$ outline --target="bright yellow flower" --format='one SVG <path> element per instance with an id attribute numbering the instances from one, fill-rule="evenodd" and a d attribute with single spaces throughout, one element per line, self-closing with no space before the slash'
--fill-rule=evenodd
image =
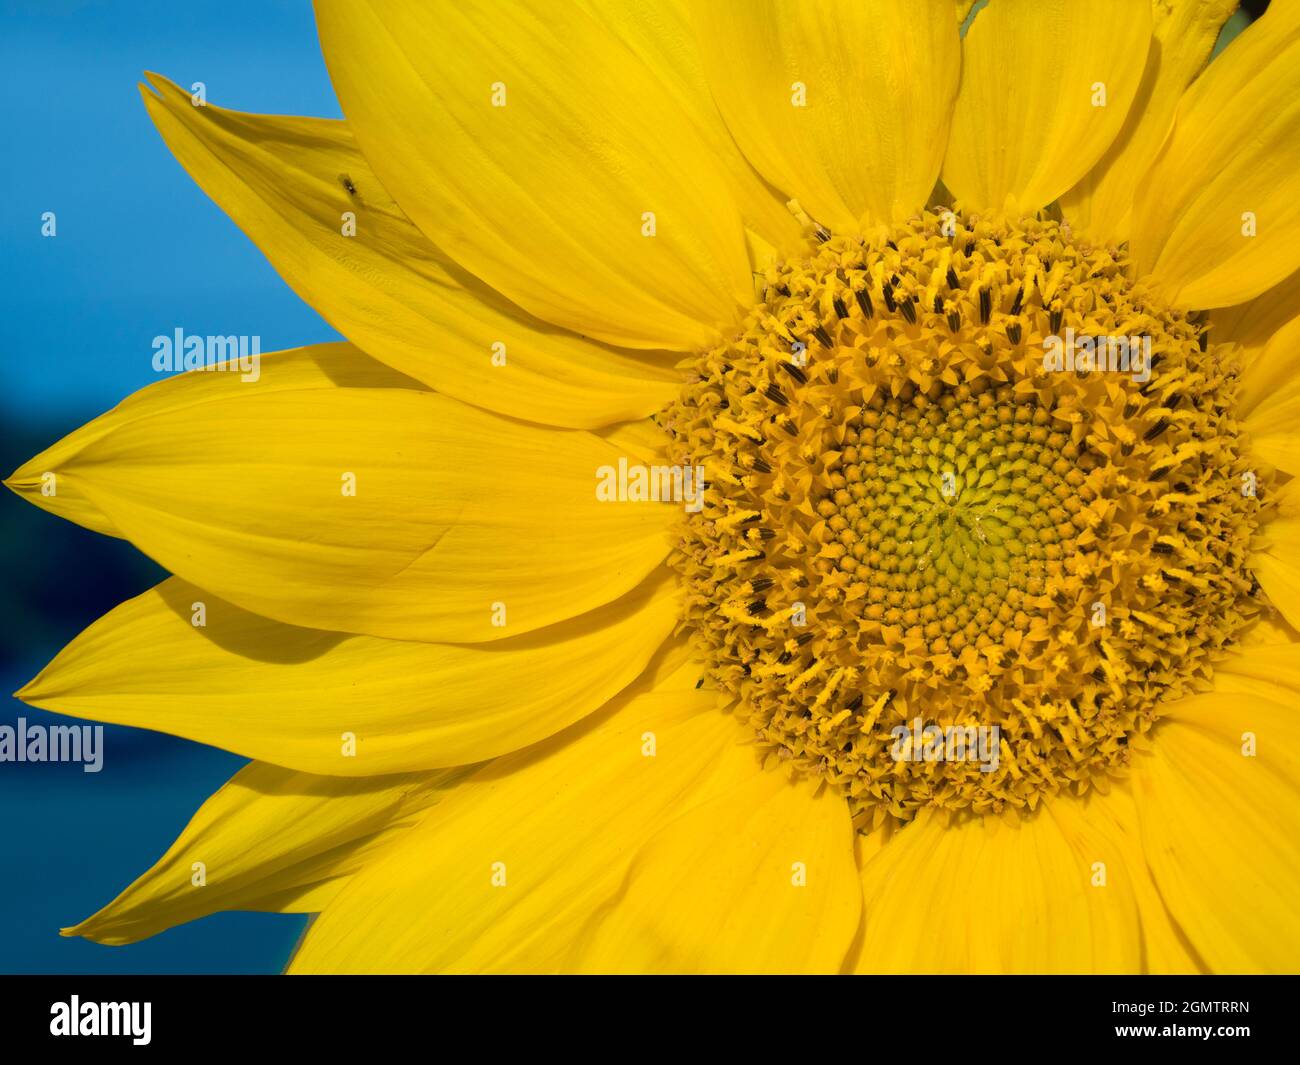
<path id="1" fill-rule="evenodd" d="M 92 625 L 20 694 L 34 705 L 214 743 L 255 760 L 207 802 L 157 865 L 71 933 L 120 944 L 223 908 L 318 912 L 290 971 L 1242 971 L 1295 969 L 1300 955 L 1300 658 L 1300 448 L 1300 291 L 1300 4 L 1281 0 L 1206 68 L 1231 0 L 992 0 L 961 39 L 952 0 L 372 4 L 321 2 L 320 37 L 347 122 L 239 114 L 204 105 L 154 75 L 144 102 L 178 160 L 348 342 L 268 354 L 256 382 L 235 373 L 190 372 L 146 389 L 22 467 L 8 483 L 39 506 L 137 545 L 176 575 Z M 609 501 L 608 491 L 635 493 L 647 466 L 673 467 L 672 502 Z"/>

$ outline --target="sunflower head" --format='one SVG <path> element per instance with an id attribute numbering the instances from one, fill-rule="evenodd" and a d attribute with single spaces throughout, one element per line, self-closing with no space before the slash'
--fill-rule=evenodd
<path id="1" fill-rule="evenodd" d="M 766 272 L 761 299 L 738 336 L 700 355 L 666 420 L 677 459 L 708 470 L 706 506 L 684 520 L 675 563 L 688 582 L 688 612 L 714 677 L 733 695 L 764 746 L 843 790 L 862 825 L 909 818 L 928 803 L 975 813 L 1033 807 L 1045 793 L 1076 789 L 1127 764 L 1129 738 L 1151 727 L 1160 701 L 1187 693 L 1208 676 L 1211 660 L 1254 614 L 1246 556 L 1264 494 L 1246 458 L 1233 410 L 1238 369 L 1235 352 L 1210 345 L 1205 327 L 1134 281 L 1122 250 L 1075 240 L 1068 226 L 1045 218 L 983 217 L 955 209 L 936 209 L 863 240 L 815 228 L 808 252 Z M 901 755 L 896 730 L 919 715 L 942 728 L 993 728 L 1003 771 L 970 759 L 921 764 Z"/>
<path id="2" fill-rule="evenodd" d="M 260 377 L 185 372 L 144 391 L 24 465 L 8 483 L 38 505 L 138 545 L 174 575 L 83 632 L 20 696 L 40 707 L 183 735 L 254 759 L 210 800 L 153 869 L 69 933 L 121 944 L 219 908 L 317 911 L 293 971 L 1233 971 L 1295 967 L 1300 889 L 1296 629 L 1300 622 L 1299 302 L 1300 4 L 1279 2 L 1217 59 L 1210 52 L 1235 0 L 991 0 L 970 20 L 963 0 L 725 0 L 407 3 L 319 0 L 316 20 L 344 122 L 227 112 L 153 76 L 145 105 L 177 158 L 347 342 L 265 354 Z M 604 490 L 635 463 L 660 493 Z M 663 472 L 691 497 L 662 504 Z"/>

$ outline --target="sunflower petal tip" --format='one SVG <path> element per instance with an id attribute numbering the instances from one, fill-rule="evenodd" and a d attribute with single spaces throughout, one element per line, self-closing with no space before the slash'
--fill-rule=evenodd
<path id="1" fill-rule="evenodd" d="M 130 939 L 116 938 L 111 935 L 104 935 L 104 923 L 101 919 L 103 911 L 100 911 L 72 925 L 60 927 L 59 932 L 60 937 L 67 938 L 80 938 L 103 945 L 120 945 L 130 942 Z"/>
<path id="2" fill-rule="evenodd" d="M 16 469 L 3 481 L 4 486 L 17 494 L 21 494 L 32 486 L 32 478 L 26 472 L 31 465 L 30 461 Z"/>
<path id="3" fill-rule="evenodd" d="M 59 937 L 68 938 L 80 938 L 93 939 L 92 926 L 95 919 L 93 915 L 70 925 L 59 927 Z"/>
<path id="4" fill-rule="evenodd" d="M 189 93 L 165 76 L 153 71 L 146 70 L 142 73 L 144 80 L 137 83 L 143 97 L 147 104 L 166 104 L 170 95 L 188 97 Z"/>
<path id="5" fill-rule="evenodd" d="M 23 498 L 29 498 L 33 492 L 39 491 L 43 484 L 48 483 L 50 477 L 57 474 L 57 470 L 46 470 L 39 474 L 32 472 L 34 467 L 37 467 L 40 456 L 15 470 L 8 478 L 3 480 L 3 485 L 17 495 Z"/>
<path id="6" fill-rule="evenodd" d="M 51 692 L 45 680 L 47 670 L 43 670 L 19 688 L 13 692 L 13 697 L 31 706 L 43 706 L 49 698 Z"/>

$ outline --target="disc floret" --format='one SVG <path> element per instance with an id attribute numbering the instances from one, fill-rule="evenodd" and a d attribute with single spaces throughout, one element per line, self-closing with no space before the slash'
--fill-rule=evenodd
<path id="1" fill-rule="evenodd" d="M 705 466 L 710 487 L 703 510 L 684 519 L 674 562 L 687 580 L 687 615 L 712 672 L 762 744 L 806 773 L 822 776 L 848 796 L 860 826 L 910 819 L 923 804 L 974 813 L 1033 808 L 1045 792 L 1088 789 L 1097 776 L 1124 770 L 1130 739 L 1149 730 L 1161 702 L 1204 686 L 1216 656 L 1256 611 L 1244 560 L 1266 495 L 1232 414 L 1237 366 L 1232 348 L 1210 345 L 1204 325 L 1159 303 L 1116 248 L 1088 246 L 1051 219 L 996 220 L 937 210 L 865 241 L 819 232 L 806 257 L 772 266 L 742 332 L 694 361 L 686 388 L 666 417 L 677 462 Z M 896 729 L 917 719 L 938 727 L 997 728 L 997 761 L 898 759 Z M 1108 366 L 1105 355 L 1055 365 L 1063 339 L 1136 342 L 1148 363 Z"/>

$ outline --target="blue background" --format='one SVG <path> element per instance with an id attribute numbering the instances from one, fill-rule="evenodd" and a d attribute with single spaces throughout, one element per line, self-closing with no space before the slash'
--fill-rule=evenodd
<path id="1" fill-rule="evenodd" d="M 0 124 L 5 142 L 0 164 L 0 477 L 157 376 L 150 366 L 152 338 L 181 325 L 188 334 L 260 334 L 264 352 L 337 336 L 289 290 L 241 232 L 210 202 L 173 159 L 145 114 L 137 86 L 144 69 L 159 71 L 185 87 L 201 79 L 211 102 L 244 110 L 339 117 L 306 0 L 222 0 L 218 2 L 0 0 Z M 0 972 L 274 972 L 281 969 L 306 920 L 300 916 L 244 913 L 218 914 L 128 947 L 107 947 L 57 934 L 110 900 L 165 850 L 197 807 L 244 762 L 226 753 L 158 734 L 107 726 L 103 771 L 87 775 L 78 764 L 0 764 Z M 154 584 L 164 574 L 127 544 L 85 531 L 0 492 L 0 528 L 4 545 L 0 599 L 0 724 L 70 722 L 7 697 L 98 615 Z M 41 237 L 41 214 L 57 214 L 57 237 Z"/>
<path id="2" fill-rule="evenodd" d="M 148 120 L 136 88 L 143 69 L 159 71 L 185 87 L 203 80 L 210 102 L 237 109 L 338 117 L 306 0 L 99 0 L 0 0 L 0 124 L 6 143 L 0 170 L 0 466 L 7 472 L 151 380 L 151 339 L 181 326 L 189 335 L 258 334 L 264 351 L 335 338 L 333 331 L 294 296 L 254 248 L 177 166 Z M 243 763 L 238 757 L 171 737 L 107 726 L 103 771 L 86 775 L 79 765 L 0 763 L 0 972 L 274 972 L 281 969 L 306 920 L 295 916 L 237 913 L 214 915 L 129 947 L 106 947 L 56 934 L 108 901 L 164 852 L 196 807 Z M 0 682 L 7 694 L 27 681 L 71 638 L 105 611 L 154 584 L 163 574 L 127 544 L 98 536 L 44 513 L 6 492 L 0 495 L 3 581 L 0 585 Z M 67 721 L 0 696 L 0 723 Z M 56 212 L 58 237 L 41 237 L 41 214 Z"/>

